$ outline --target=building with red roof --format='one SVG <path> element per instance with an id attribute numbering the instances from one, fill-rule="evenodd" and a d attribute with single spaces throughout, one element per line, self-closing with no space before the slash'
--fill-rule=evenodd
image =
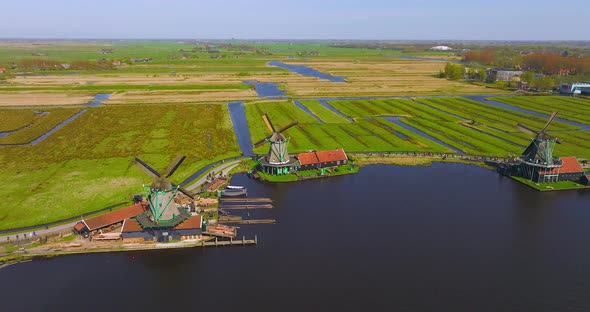
<path id="1" fill-rule="evenodd" d="M 299 170 L 307 170 L 321 168 L 338 166 L 347 164 L 348 158 L 346 154 L 343 149 L 335 149 L 337 150 L 321 151 L 313 151 L 305 153 L 300 153 L 295 157 L 299 160 L 300 166 Z"/>
<path id="2" fill-rule="evenodd" d="M 134 217 L 144 212 L 147 208 L 147 202 L 142 202 L 144 203 L 139 203 L 119 209 L 91 218 L 85 219 L 78 223 L 74 226 L 74 230 L 79 233 L 85 232 L 89 232 L 97 230 L 122 222 L 126 219 Z"/>
<path id="3" fill-rule="evenodd" d="M 156 240 L 165 242 L 171 240 L 177 240 L 194 239 L 199 238 L 202 233 L 203 221 L 202 215 L 195 215 L 187 219 L 175 227 L 171 229 L 164 230 L 160 229 L 143 229 L 140 223 L 134 219 L 129 219 L 125 220 L 121 229 L 121 236 L 125 242 L 139 242 Z"/>
<path id="4" fill-rule="evenodd" d="M 0 67 L 0 74 L 2 74 L 6 72 L 6 68 L 4 68 Z"/>
<path id="5" fill-rule="evenodd" d="M 540 170 L 536 172 L 533 176 L 532 180 L 537 182 L 550 181 L 580 181 L 584 175 L 584 171 L 582 167 L 575 157 L 571 156 L 566 157 L 561 157 L 560 159 L 561 165 L 547 170 Z"/>

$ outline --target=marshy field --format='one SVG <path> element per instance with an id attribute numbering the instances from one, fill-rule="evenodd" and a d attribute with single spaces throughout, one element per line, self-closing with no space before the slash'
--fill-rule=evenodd
<path id="1" fill-rule="evenodd" d="M 277 129 L 293 121 L 300 123 L 284 133 L 290 138 L 290 152 L 342 148 L 350 152 L 429 152 L 495 156 L 519 155 L 530 142 L 530 135 L 517 130 L 516 125 L 523 124 L 532 129 L 541 129 L 551 111 L 558 111 L 561 119 L 552 124 L 548 131 L 563 141 L 556 149 L 557 156 L 574 155 L 582 159 L 590 159 L 590 99 L 555 96 L 513 96 L 502 90 L 462 81 L 453 81 L 435 77 L 446 66 L 439 58 L 455 59 L 447 52 L 410 54 L 432 60 L 401 58 L 403 52 L 356 48 L 338 48 L 319 43 L 220 43 L 116 41 L 112 42 L 1 42 L 0 63 L 10 71 L 0 77 L 0 177 L 7 182 L 0 191 L 0 230 L 56 221 L 119 203 L 128 202 L 150 179 L 130 163 L 134 156 L 140 157 L 158 169 L 163 169 L 178 153 L 189 157 L 171 179 L 178 183 L 210 163 L 242 154 L 230 116 L 227 103 L 237 101 L 243 102 L 251 141 L 257 141 L 270 134 L 260 115 L 268 114 Z M 270 65 L 272 61 L 303 66 L 344 79 L 340 83 L 308 76 Z M 244 84 L 245 80 L 272 83 L 285 92 L 285 97 L 267 98 L 252 86 Z M 88 105 L 97 94 L 109 94 L 97 105 Z M 30 64 L 31 68 L 9 70 L 13 64 Z M 254 149 L 254 153 L 266 153 L 267 146 Z M 133 59 L 150 59 L 134 63 Z M 97 63 L 109 65 L 96 68 Z"/>

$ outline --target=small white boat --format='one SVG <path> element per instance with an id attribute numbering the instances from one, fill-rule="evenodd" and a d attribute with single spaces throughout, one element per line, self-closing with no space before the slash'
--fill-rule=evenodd
<path id="1" fill-rule="evenodd" d="M 247 197 L 247 190 L 245 187 L 239 186 L 228 186 L 226 187 L 219 192 L 221 192 L 221 196 L 235 196 L 246 195 Z"/>

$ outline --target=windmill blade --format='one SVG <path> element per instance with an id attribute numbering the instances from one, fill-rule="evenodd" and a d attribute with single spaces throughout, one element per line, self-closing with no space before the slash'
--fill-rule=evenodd
<path id="1" fill-rule="evenodd" d="M 178 191 L 187 196 L 191 198 L 194 198 L 193 193 L 190 192 L 186 189 L 184 187 L 180 186 L 177 184 L 172 183 L 172 184 L 175 188 L 177 185 L 178 187 Z"/>
<path id="2" fill-rule="evenodd" d="M 170 177 L 177 169 L 182 163 L 186 158 L 186 156 L 180 155 L 178 155 L 173 161 L 166 169 L 162 174 L 162 175 L 166 177 Z"/>
<path id="3" fill-rule="evenodd" d="M 144 172 L 148 175 L 154 179 L 160 178 L 161 174 L 146 163 L 137 157 L 136 157 L 133 162 L 136 165 Z"/>
<path id="4" fill-rule="evenodd" d="M 277 132 L 281 133 L 294 126 L 298 124 L 298 122 L 296 121 L 294 121 L 292 122 L 286 126 L 277 131 Z"/>
<path id="5" fill-rule="evenodd" d="M 272 134 L 273 133 L 275 132 L 275 129 L 267 115 L 268 114 L 264 114 L 262 117 L 266 125 Z"/>
<path id="6" fill-rule="evenodd" d="M 254 147 L 259 147 L 265 144 L 267 139 L 270 139 L 273 135 L 274 133 L 270 135 L 253 144 Z"/>
<path id="7" fill-rule="evenodd" d="M 517 124 L 516 128 L 522 132 L 526 133 L 533 136 L 537 135 L 537 133 L 533 130 L 521 124 Z"/>
<path id="8" fill-rule="evenodd" d="M 544 132 L 549 126 L 551 124 L 558 114 L 558 112 L 553 112 L 549 118 L 547 122 L 544 126 L 539 132 Z"/>

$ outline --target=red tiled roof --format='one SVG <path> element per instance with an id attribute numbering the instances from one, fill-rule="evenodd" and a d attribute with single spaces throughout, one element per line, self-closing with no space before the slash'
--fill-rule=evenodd
<path id="1" fill-rule="evenodd" d="M 336 150 L 326 151 L 316 151 L 305 153 L 301 153 L 297 155 L 297 159 L 299 160 L 301 165 L 305 165 L 312 164 L 338 161 L 343 161 L 348 159 L 345 152 L 341 148 Z"/>
<path id="2" fill-rule="evenodd" d="M 175 227 L 176 230 L 198 229 L 202 228 L 202 215 L 199 215 L 191 217 Z"/>
<path id="3" fill-rule="evenodd" d="M 320 151 L 316 152 L 316 154 L 318 158 L 320 163 L 327 162 L 341 161 L 346 160 L 348 159 L 343 149 L 336 149 L 338 150 L 324 151 Z"/>
<path id="4" fill-rule="evenodd" d="M 134 219 L 126 219 L 121 230 L 122 233 L 137 232 L 139 232 L 143 230 L 139 223 Z"/>
<path id="5" fill-rule="evenodd" d="M 305 165 L 318 163 L 319 161 L 315 153 L 316 152 L 309 152 L 307 153 L 301 153 L 297 155 L 297 159 L 298 159 L 301 165 Z"/>
<path id="6" fill-rule="evenodd" d="M 581 166 L 578 162 L 576 158 L 577 157 L 570 156 L 568 157 L 562 157 L 560 158 L 562 162 L 562 166 L 560 167 L 545 171 L 541 171 L 538 173 L 545 174 L 553 174 L 579 173 L 584 172 L 584 171 Z"/>
<path id="7" fill-rule="evenodd" d="M 116 210 L 108 213 L 84 220 L 84 222 L 90 231 L 97 229 L 134 217 L 140 214 L 145 211 L 145 204 L 141 203 L 133 205 Z"/>
<path id="8" fill-rule="evenodd" d="M 74 226 L 74 230 L 78 232 L 82 231 L 82 230 L 87 227 L 86 226 L 83 222 L 79 222 Z"/>

